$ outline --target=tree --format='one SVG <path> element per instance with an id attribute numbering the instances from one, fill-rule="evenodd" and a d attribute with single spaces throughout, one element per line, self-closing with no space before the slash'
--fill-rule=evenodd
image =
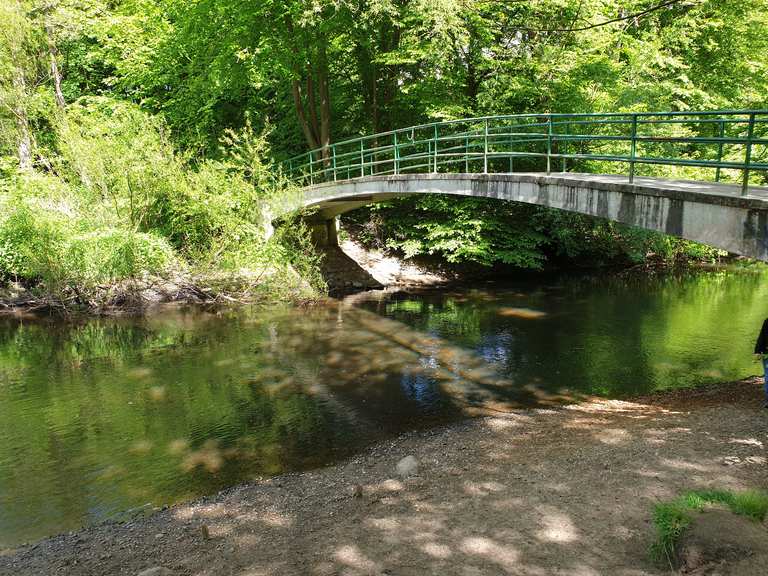
<path id="1" fill-rule="evenodd" d="M 13 129 L 8 132 L 14 134 L 15 148 L 19 166 L 22 171 L 32 170 L 33 158 L 33 137 L 29 120 L 28 108 L 32 95 L 32 90 L 38 79 L 37 45 L 35 31 L 24 6 L 20 0 L 5 0 L 0 6 L 0 19 L 4 23 L 0 30 L 0 102 L 4 123 L 12 123 Z"/>

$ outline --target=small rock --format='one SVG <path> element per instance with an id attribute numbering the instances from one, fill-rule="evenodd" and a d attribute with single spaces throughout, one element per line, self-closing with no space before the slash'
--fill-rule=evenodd
<path id="1" fill-rule="evenodd" d="M 138 574 L 138 576 L 174 576 L 174 573 L 170 570 L 164 567 L 153 567 L 143 571 Z"/>
<path id="2" fill-rule="evenodd" d="M 363 497 L 363 488 L 360 484 L 356 484 L 353 488 L 353 497 L 358 499 Z"/>
<path id="3" fill-rule="evenodd" d="M 399 461 L 396 466 L 396 471 L 401 477 L 405 477 L 413 475 L 418 474 L 419 463 L 417 459 L 413 456 L 409 455 Z"/>
<path id="4" fill-rule="evenodd" d="M 200 526 L 200 531 L 202 536 L 205 540 L 209 540 L 211 537 L 210 538 L 210 533 L 208 527 L 204 524 Z"/>

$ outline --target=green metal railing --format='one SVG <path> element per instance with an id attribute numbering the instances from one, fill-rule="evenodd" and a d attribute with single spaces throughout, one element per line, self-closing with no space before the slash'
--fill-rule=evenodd
<path id="1" fill-rule="evenodd" d="M 338 142 L 321 149 L 316 149 L 286 161 L 283 166 L 288 176 L 302 186 L 374 175 L 453 172 L 476 173 L 550 172 L 554 170 L 611 174 L 627 174 L 631 183 L 639 175 L 742 183 L 742 194 L 747 194 L 750 183 L 765 182 L 768 169 L 768 110 L 737 110 L 640 113 L 532 114 L 483 117 L 426 124 Z M 624 166 L 617 173 L 616 165 Z"/>

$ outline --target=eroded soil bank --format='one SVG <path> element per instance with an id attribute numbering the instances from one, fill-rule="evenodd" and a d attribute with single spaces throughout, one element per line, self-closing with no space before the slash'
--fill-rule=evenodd
<path id="1" fill-rule="evenodd" d="M 558 409 L 496 413 L 437 430 L 409 434 L 377 446 L 353 460 L 321 470 L 283 476 L 229 490 L 211 498 L 181 505 L 130 523 L 102 525 L 37 543 L 0 556 L 1 575 L 134 575 L 153 567 L 163 567 L 178 575 L 319 575 L 560 575 L 636 576 L 667 573 L 649 560 L 647 550 L 652 537 L 651 510 L 654 503 L 693 488 L 768 488 L 765 445 L 768 440 L 768 411 L 762 408 L 761 381 L 753 379 L 697 390 L 668 393 L 628 401 L 594 400 Z M 395 464 L 407 454 L 419 459 L 418 474 L 400 479 Z M 362 486 L 362 497 L 355 495 L 355 485 Z"/>

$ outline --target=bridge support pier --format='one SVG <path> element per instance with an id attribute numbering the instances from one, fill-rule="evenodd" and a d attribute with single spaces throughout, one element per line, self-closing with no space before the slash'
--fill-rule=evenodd
<path id="1" fill-rule="evenodd" d="M 339 246 L 338 229 L 338 216 L 330 219 L 319 221 L 309 221 L 308 224 L 310 226 L 312 241 L 318 247 Z"/>

